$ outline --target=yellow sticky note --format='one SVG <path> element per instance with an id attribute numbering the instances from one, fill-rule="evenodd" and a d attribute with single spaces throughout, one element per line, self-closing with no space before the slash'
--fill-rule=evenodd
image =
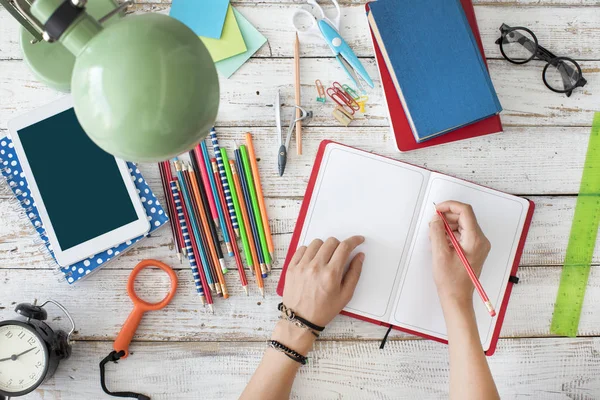
<path id="1" fill-rule="evenodd" d="M 231 5 L 229 5 L 223 29 L 222 34 L 220 39 L 216 39 L 200 36 L 200 38 L 206 46 L 215 62 L 246 52 L 247 48 Z"/>

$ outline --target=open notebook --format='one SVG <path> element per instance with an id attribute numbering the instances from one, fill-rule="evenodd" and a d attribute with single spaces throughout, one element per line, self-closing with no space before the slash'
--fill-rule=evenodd
<path id="1" fill-rule="evenodd" d="M 428 229 L 428 224 L 434 213 L 433 202 L 440 203 L 446 200 L 458 200 L 472 205 L 482 229 L 493 245 L 479 279 L 499 314 L 492 318 L 476 293 L 473 300 L 482 346 L 488 355 L 493 354 L 512 285 L 508 278 L 516 272 L 534 207 L 530 201 L 445 175 L 332 142 L 325 141 L 321 144 L 289 250 L 277 293 L 282 294 L 285 277 L 285 269 L 297 247 L 308 244 L 315 238 L 325 239 L 332 236 L 342 239 L 357 234 L 365 235 L 366 241 L 358 250 L 367 254 L 362 274 L 353 298 L 344 310 L 346 314 L 443 342 L 447 340 L 445 324 L 432 275 L 432 263 Z"/>

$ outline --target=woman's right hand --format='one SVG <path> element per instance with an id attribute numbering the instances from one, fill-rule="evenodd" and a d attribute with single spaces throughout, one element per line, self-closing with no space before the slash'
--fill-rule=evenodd
<path id="1" fill-rule="evenodd" d="M 442 306 L 446 307 L 456 305 L 462 308 L 468 307 L 472 309 L 472 302 L 474 286 L 456 252 L 453 248 L 449 238 L 446 233 L 442 219 L 436 213 L 430 223 L 430 230 L 429 234 L 432 247 L 433 261 L 433 274 Z M 491 248 L 490 242 L 481 230 L 471 206 L 457 201 L 448 201 L 436 205 L 437 210 L 443 213 L 465 253 L 476 275 L 480 274 L 484 263 Z"/>

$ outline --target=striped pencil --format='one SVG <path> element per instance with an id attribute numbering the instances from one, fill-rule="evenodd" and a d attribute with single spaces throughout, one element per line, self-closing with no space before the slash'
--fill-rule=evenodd
<path id="1" fill-rule="evenodd" d="M 236 150 L 236 156 L 237 170 L 246 206 L 249 223 L 254 241 L 261 272 L 263 277 L 267 277 L 267 270 L 264 258 L 264 254 L 261 246 L 259 234 L 254 211 L 252 207 L 249 189 L 247 180 L 242 162 L 241 154 L 241 150 Z"/>
<path id="2" fill-rule="evenodd" d="M 188 223 L 188 226 L 192 226 L 193 239 L 192 244 L 194 249 L 199 256 L 210 288 L 218 294 L 221 294 L 221 290 L 219 282 L 212 276 L 209 263 L 208 262 L 201 238 L 198 232 L 198 225 L 191 211 L 191 205 L 189 202 L 189 196 L 183 175 L 182 176 L 181 165 L 178 160 L 175 164 L 179 181 L 179 188 L 184 201 L 182 202 L 184 214 Z"/>
<path id="3" fill-rule="evenodd" d="M 203 236 L 200 223 L 197 213 L 197 208 L 192 191 L 191 180 L 186 167 L 182 163 L 182 175 L 186 185 L 187 190 L 187 194 L 192 211 L 194 215 L 194 219 L 196 223 L 197 234 L 202 242 L 202 247 L 206 253 L 207 264 L 211 267 L 211 273 L 213 274 L 213 278 L 216 287 L 221 289 L 222 294 L 225 299 L 229 297 L 227 288 L 224 277 L 218 263 L 213 265 L 211 262 L 210 254 L 208 246 L 208 242 L 210 238 Z"/>
<path id="4" fill-rule="evenodd" d="M 202 171 L 199 167 L 199 162 L 203 164 L 203 158 L 197 159 L 194 152 L 190 151 L 189 153 L 192 167 L 196 181 L 202 205 L 208 218 L 207 222 L 210 232 L 210 237 L 212 238 L 215 250 L 217 252 L 219 263 L 224 274 L 228 272 L 224 259 L 224 258 L 216 228 L 219 225 L 215 225 L 214 220 L 210 218 L 209 205 L 209 193 L 205 191 L 206 185 L 205 187 L 207 177 L 202 174 Z"/>
<path id="5" fill-rule="evenodd" d="M 230 186 L 226 174 L 224 163 L 221 152 L 216 131 L 214 127 L 210 130 L 210 135 L 217 164 L 219 173 L 219 177 L 225 194 L 225 203 L 227 206 L 228 211 L 236 237 L 240 237 L 240 232 L 238 222 L 235 211 L 232 195 L 230 191 Z"/>
<path id="6" fill-rule="evenodd" d="M 237 244 L 237 240 L 234 239 L 232 242 L 232 246 L 238 270 L 242 287 L 248 296 L 247 280 L 239 252 Z M 216 163 L 213 163 L 213 172 L 216 179 L 217 191 L 222 202 L 226 201 L 225 200 L 225 195 L 223 186 L 221 184 L 220 179 L 218 179 L 219 173 Z M 226 217 L 225 221 L 229 232 L 231 236 L 234 236 L 233 223 Z"/>
<path id="7" fill-rule="evenodd" d="M 193 251 L 189 234 L 182 208 L 176 181 L 171 181 L 170 186 L 171 192 L 173 196 L 175 208 L 177 213 L 176 217 L 177 217 L 183 236 L 188 258 L 192 272 L 195 285 L 197 292 L 200 297 L 202 304 L 206 305 L 206 297 L 204 291 L 203 285 L 207 285 L 206 280 L 201 278 L 197 265 L 195 255 Z M 210 303 L 208 307 L 212 307 Z"/>
<path id="8" fill-rule="evenodd" d="M 215 179 L 212 173 L 211 159 L 209 156 L 207 147 L 204 141 L 201 144 L 201 148 L 205 164 L 211 189 L 211 193 L 214 197 L 214 201 L 216 206 L 218 217 L 223 237 L 227 250 L 229 256 L 234 256 L 231 248 L 230 239 L 225 226 L 225 215 L 223 211 L 226 206 L 221 204 L 216 190 L 216 184 Z"/>
<path id="9" fill-rule="evenodd" d="M 232 166 L 234 162 L 229 160 L 225 149 L 221 149 L 222 156 L 225 168 L 227 178 L 231 191 L 236 215 L 239 222 L 240 234 L 243 246 L 244 253 L 246 258 L 249 269 L 254 275 L 254 265 L 252 255 L 251 253 L 247 235 L 248 233 L 245 228 L 242 214 L 238 198 L 240 194 L 237 190 L 232 174 Z"/>
<path id="10" fill-rule="evenodd" d="M 236 164 L 232 159 L 230 161 L 232 176 L 236 189 L 239 194 L 239 203 L 243 222 L 248 233 L 248 239 L 250 251 L 253 262 L 256 279 L 259 289 L 264 298 L 264 284 L 259 264 L 251 231 L 249 219 L 245 205 L 244 197 L 242 193 L 240 178 L 237 172 Z"/>

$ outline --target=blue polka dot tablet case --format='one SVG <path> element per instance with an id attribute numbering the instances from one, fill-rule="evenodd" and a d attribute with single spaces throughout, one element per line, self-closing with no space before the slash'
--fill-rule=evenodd
<path id="1" fill-rule="evenodd" d="M 55 261 L 50 247 L 34 201 L 30 194 L 28 185 L 10 138 L 6 137 L 0 139 L 0 169 L 26 216 L 31 222 L 44 244 L 49 263 L 59 271 L 66 281 L 71 284 L 80 280 L 129 249 L 145 236 L 141 236 L 133 239 L 67 267 L 60 267 Z M 128 161 L 129 172 L 136 187 L 151 226 L 149 235 L 168 221 L 168 216 L 136 166 Z"/>

